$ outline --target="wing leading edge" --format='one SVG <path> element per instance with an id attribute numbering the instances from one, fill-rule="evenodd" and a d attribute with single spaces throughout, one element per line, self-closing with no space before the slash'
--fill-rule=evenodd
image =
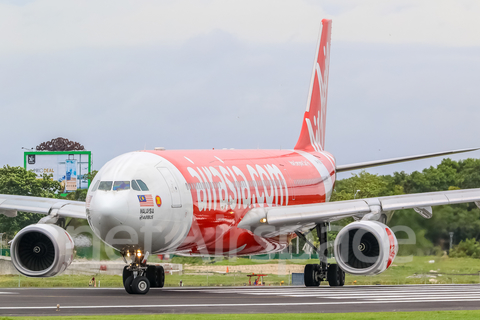
<path id="1" fill-rule="evenodd" d="M 15 217 L 18 211 L 35 213 L 54 216 L 57 217 L 66 217 L 86 219 L 86 215 L 85 202 L 38 197 L 7 195 L 0 194 L 0 213 L 10 217 Z"/>
<path id="2" fill-rule="evenodd" d="M 427 219 L 432 216 L 432 206 L 446 205 L 473 202 L 480 208 L 480 188 L 478 189 L 471 189 L 412 194 L 342 201 L 315 204 L 278 207 L 254 208 L 247 213 L 237 226 L 240 228 L 247 229 L 257 233 L 256 229 L 263 234 L 267 233 L 271 236 L 293 232 L 316 224 L 322 222 L 330 222 L 342 219 L 348 217 L 354 217 L 360 219 L 378 220 L 381 214 L 397 210 L 413 208 L 418 213 Z"/>

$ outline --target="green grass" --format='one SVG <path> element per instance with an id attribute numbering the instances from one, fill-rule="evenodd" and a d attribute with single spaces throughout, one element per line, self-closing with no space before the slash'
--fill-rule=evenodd
<path id="1" fill-rule="evenodd" d="M 358 276 L 346 275 L 346 284 L 369 285 L 381 284 L 385 285 L 408 284 L 430 284 L 430 279 L 435 280 L 437 284 L 466 283 L 480 283 L 480 259 L 464 258 L 432 257 L 413 257 L 411 261 L 403 262 L 399 256 L 390 268 L 380 275 L 374 276 Z M 0 275 L 0 287 L 18 287 L 20 282 L 20 287 L 87 287 L 91 276 L 82 275 L 64 275 L 48 278 L 29 278 L 22 276 Z M 248 283 L 247 274 L 237 273 L 220 274 L 210 273 L 209 275 L 203 274 L 166 275 L 166 286 L 178 286 L 181 279 L 185 286 L 241 286 Z M 101 287 L 122 287 L 122 281 L 121 276 L 112 276 L 100 274 L 95 276 Z M 237 258 L 233 260 L 221 260 L 219 265 L 232 266 L 246 264 L 260 264 L 265 263 L 274 264 L 279 260 L 260 260 L 252 261 L 242 258 Z M 279 276 L 273 274 L 263 278 L 267 285 L 280 285 L 282 280 L 284 285 L 288 285 L 291 279 L 290 275 Z M 195 266 L 184 265 L 185 273 L 189 273 Z M 307 260 L 300 264 L 317 263 L 317 260 Z M 299 261 L 286 261 L 292 263 L 299 264 Z M 473 275 L 459 275 L 461 274 L 475 274 Z M 429 263 L 432 259 L 435 263 Z"/>
<path id="2" fill-rule="evenodd" d="M 143 319 L 147 320 L 168 319 L 196 319 L 201 320 L 205 319 L 212 320 L 221 320 L 226 319 L 230 320 L 241 319 L 263 320 L 292 319 L 318 319 L 321 317 L 330 320 L 342 320 L 347 319 L 351 320 L 362 319 L 379 319 L 398 320 L 403 319 L 436 320 L 440 319 L 444 320 L 458 319 L 467 320 L 480 318 L 480 310 L 474 310 L 472 311 L 439 311 L 417 312 L 389 312 L 367 313 L 341 313 L 319 314 L 306 313 L 304 314 L 168 314 L 146 315 L 112 315 L 108 316 L 104 315 L 98 316 L 57 316 L 53 319 L 72 320 L 108 320 L 121 319 L 130 320 Z M 49 319 L 53 317 L 0 317 L 0 320 L 20 320 Z"/>
<path id="3" fill-rule="evenodd" d="M 78 275 L 61 275 L 50 278 L 29 278 L 24 276 L 12 275 L 4 275 L 0 277 L 0 288 L 12 288 L 19 287 L 19 282 L 21 287 L 87 287 L 92 276 Z M 234 273 L 228 274 L 210 274 L 207 278 L 207 275 L 166 275 L 165 282 L 166 287 L 179 286 L 180 279 L 185 286 L 241 286 L 248 283 L 248 278 L 246 274 Z M 101 287 L 122 287 L 122 277 L 109 275 L 96 275 L 97 287 L 99 282 Z M 289 275 L 282 276 L 270 275 L 264 279 L 268 285 L 280 285 L 281 281 L 284 281 L 284 284 L 289 284 Z"/>
<path id="4" fill-rule="evenodd" d="M 265 264 L 278 263 L 278 260 L 251 259 L 247 258 L 239 257 L 234 257 L 229 259 L 225 259 L 222 257 L 216 259 L 212 258 L 204 258 L 178 257 L 173 257 L 169 262 L 176 264 L 195 265 L 193 266 L 200 265 L 226 266 L 249 265 L 254 265 Z M 293 259 L 291 260 L 282 260 L 289 264 L 298 264 L 303 265 L 307 263 L 317 263 L 318 260 L 309 260 Z M 149 258 L 148 262 L 159 263 L 166 262 L 159 259 L 155 256 Z"/>
<path id="5" fill-rule="evenodd" d="M 382 274 L 375 276 L 358 276 L 346 275 L 346 284 L 355 284 L 354 281 L 358 284 L 381 284 L 385 285 L 406 284 L 429 284 L 431 279 L 435 280 L 437 284 L 441 284 L 480 283 L 480 260 L 471 258 L 453 258 L 428 256 L 426 257 L 413 257 L 413 260 L 409 262 L 403 262 L 398 258 L 394 261 L 393 265 Z M 433 264 L 428 262 L 432 260 L 436 261 Z M 476 274 L 474 275 L 460 275 L 462 274 Z"/>

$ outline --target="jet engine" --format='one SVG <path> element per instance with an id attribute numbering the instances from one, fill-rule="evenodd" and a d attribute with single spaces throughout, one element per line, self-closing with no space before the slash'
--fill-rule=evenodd
<path id="1" fill-rule="evenodd" d="M 64 271 L 71 263 L 73 259 L 74 243 L 70 235 L 63 229 L 58 226 L 49 224 L 35 224 L 27 227 L 18 232 L 11 245 L 11 249 L 12 261 L 16 269 L 25 276 L 34 277 L 49 277 L 54 276 Z"/>
<path id="2" fill-rule="evenodd" d="M 398 251 L 398 242 L 393 232 L 388 226 L 376 221 L 358 221 L 350 224 L 343 228 L 337 235 L 334 245 L 334 251 L 336 260 L 341 269 L 348 273 L 356 275 L 373 275 L 378 274 L 386 270 L 392 263 Z"/>

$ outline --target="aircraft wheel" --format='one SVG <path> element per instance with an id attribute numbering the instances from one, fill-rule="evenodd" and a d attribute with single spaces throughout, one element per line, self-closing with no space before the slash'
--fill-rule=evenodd
<path id="1" fill-rule="evenodd" d="M 158 280 L 157 285 L 158 283 L 157 287 L 162 287 L 164 286 L 165 278 L 165 274 L 163 266 L 156 266 L 157 282 Z"/>
<path id="2" fill-rule="evenodd" d="M 147 266 L 146 272 L 146 276 L 150 283 L 151 287 L 159 287 L 159 283 L 160 283 L 157 273 L 157 269 L 155 266 L 151 265 L 149 266 Z"/>
<path id="3" fill-rule="evenodd" d="M 124 285 L 125 291 L 130 294 L 134 294 L 132 287 L 132 283 L 134 279 L 133 275 L 131 275 L 125 280 Z"/>
<path id="4" fill-rule="evenodd" d="M 330 286 L 343 286 L 344 282 L 344 274 L 343 270 L 340 269 L 337 264 L 330 264 L 327 271 L 327 279 L 329 283 Z"/>
<path id="5" fill-rule="evenodd" d="M 317 274 L 320 268 L 320 266 L 315 264 L 308 264 L 305 266 L 304 273 L 304 278 L 305 286 L 310 287 L 314 287 L 314 286 L 318 287 L 320 285 L 320 281 L 318 281 Z"/>
<path id="6" fill-rule="evenodd" d="M 137 276 L 133 281 L 131 286 L 134 293 L 139 294 L 147 294 L 150 288 L 150 283 L 147 277 L 141 276 Z"/>
<path id="7" fill-rule="evenodd" d="M 123 270 L 123 275 L 122 277 L 124 286 L 125 284 L 125 283 L 128 277 L 132 276 L 133 272 L 132 272 L 127 269 L 128 267 L 129 266 L 125 266 Z"/>
<path id="8" fill-rule="evenodd" d="M 345 282 L 345 273 L 342 269 L 338 267 L 338 271 L 340 272 L 340 282 L 339 286 L 344 286 Z"/>

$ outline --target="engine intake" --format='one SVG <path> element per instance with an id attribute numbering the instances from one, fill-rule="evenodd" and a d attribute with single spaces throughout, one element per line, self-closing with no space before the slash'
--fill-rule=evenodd
<path id="1" fill-rule="evenodd" d="M 21 230 L 15 237 L 11 245 L 12 261 L 16 269 L 25 276 L 34 277 L 47 277 L 54 276 L 64 271 L 70 265 L 73 260 L 74 243 L 70 235 L 63 229 L 55 225 L 45 224 L 31 225 Z"/>
<path id="2" fill-rule="evenodd" d="M 377 221 L 359 221 L 348 225 L 340 231 L 336 238 L 334 245 L 334 249 L 336 260 L 341 269 L 348 273 L 358 275 L 371 275 L 378 274 L 386 270 L 393 261 L 398 251 L 398 243 L 396 237 L 389 227 Z"/>

